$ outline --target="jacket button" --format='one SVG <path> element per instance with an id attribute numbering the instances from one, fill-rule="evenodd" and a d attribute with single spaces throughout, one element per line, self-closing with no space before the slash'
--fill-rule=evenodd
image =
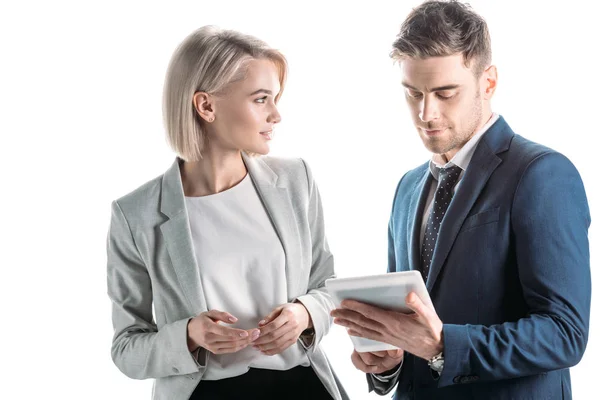
<path id="1" fill-rule="evenodd" d="M 478 376 L 474 375 L 469 375 L 467 376 L 462 376 L 460 380 L 460 383 L 469 383 L 477 381 L 479 378 Z"/>

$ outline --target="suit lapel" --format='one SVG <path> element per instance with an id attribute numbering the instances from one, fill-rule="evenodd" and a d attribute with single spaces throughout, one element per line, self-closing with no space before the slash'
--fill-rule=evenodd
<path id="1" fill-rule="evenodd" d="M 303 265 L 300 238 L 287 187 L 278 186 L 278 176 L 268 167 L 264 161 L 259 158 L 252 158 L 243 153 L 244 160 L 256 189 L 270 218 L 282 245 L 285 255 L 285 263 L 288 299 L 294 298 L 299 289 L 301 266 Z"/>
<path id="2" fill-rule="evenodd" d="M 413 191 L 408 215 L 413 217 L 409 219 L 407 233 L 409 235 L 408 242 L 410 247 L 409 252 L 409 266 L 410 270 L 421 270 L 421 248 L 420 243 L 422 216 L 426 202 L 430 189 L 432 179 L 428 163 L 421 178 L 417 180 Z"/>
<path id="3" fill-rule="evenodd" d="M 447 211 L 439 233 L 427 283 L 427 287 L 430 292 L 434 286 L 463 223 L 491 175 L 502 161 L 496 154 L 507 149 L 514 134 L 501 116 L 484 135 L 478 145 L 469 164 L 458 189 Z"/>
<path id="4" fill-rule="evenodd" d="M 207 307 L 194 250 L 181 180 L 179 165 L 179 159 L 177 159 L 172 166 L 165 174 L 162 181 L 161 212 L 170 218 L 160 226 L 161 231 L 176 275 L 194 314 L 206 311 Z"/>

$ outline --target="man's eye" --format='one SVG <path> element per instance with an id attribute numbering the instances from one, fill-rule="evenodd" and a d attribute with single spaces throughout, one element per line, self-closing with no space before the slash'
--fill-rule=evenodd
<path id="1" fill-rule="evenodd" d="M 453 95 L 455 94 L 446 94 L 436 93 L 437 97 L 443 100 L 447 100 L 455 96 Z"/>

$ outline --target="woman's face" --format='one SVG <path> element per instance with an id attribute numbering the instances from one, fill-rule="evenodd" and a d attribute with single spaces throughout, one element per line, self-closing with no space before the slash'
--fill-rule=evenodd
<path id="1" fill-rule="evenodd" d="M 267 154 L 269 150 L 269 143 L 272 137 L 274 127 L 281 119 L 275 103 L 275 98 L 280 90 L 279 76 L 277 68 L 272 61 L 264 59 L 253 59 L 246 64 L 246 71 L 245 78 L 229 85 L 225 89 L 223 93 L 214 97 L 214 121 L 210 123 L 207 133 L 208 141 L 206 145 L 210 148 L 218 147 L 224 150 L 242 150 L 259 154 Z"/>

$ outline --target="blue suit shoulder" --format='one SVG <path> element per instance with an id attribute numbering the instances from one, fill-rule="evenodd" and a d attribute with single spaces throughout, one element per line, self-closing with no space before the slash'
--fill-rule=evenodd
<path id="1" fill-rule="evenodd" d="M 503 158 L 503 162 L 510 165 L 513 170 L 521 177 L 521 185 L 527 182 L 549 183 L 556 178 L 572 180 L 579 182 L 585 200 L 585 192 L 580 174 L 575 166 L 567 156 L 553 149 L 527 139 L 519 135 L 515 134 L 510 147 L 506 154 L 498 155 Z"/>
<path id="2" fill-rule="evenodd" d="M 507 153 L 505 161 L 510 162 L 514 165 L 518 165 L 526 167 L 530 165 L 533 162 L 543 157 L 550 156 L 551 159 L 561 159 L 568 161 L 567 157 L 553 149 L 525 138 L 515 133 Z"/>

